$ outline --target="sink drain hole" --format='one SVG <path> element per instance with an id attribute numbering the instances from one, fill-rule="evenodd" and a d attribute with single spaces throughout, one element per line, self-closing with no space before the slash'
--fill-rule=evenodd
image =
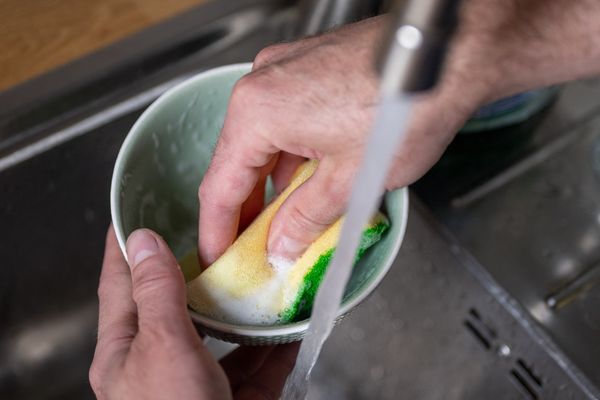
<path id="1" fill-rule="evenodd" d="M 490 342 L 483 334 L 474 324 L 467 320 L 463 321 L 466 327 L 479 342 L 483 345 L 486 350 L 488 350 L 492 347 Z"/>
<path id="2" fill-rule="evenodd" d="M 538 395 L 536 390 L 530 385 L 525 377 L 518 371 L 514 369 L 511 369 L 510 374 L 511 380 L 517 387 L 524 396 L 525 398 L 529 399 L 534 400 L 538 399 Z"/>
<path id="3" fill-rule="evenodd" d="M 533 368 L 529 366 L 525 363 L 523 359 L 519 358 L 517 361 L 517 364 L 522 370 L 531 380 L 537 386 L 541 388 L 542 386 L 542 380 L 539 375 L 538 375 L 534 372 Z"/>
<path id="4" fill-rule="evenodd" d="M 483 320 L 480 313 L 474 308 L 470 308 L 467 315 L 467 318 L 463 321 L 464 325 L 467 329 L 487 351 L 488 350 L 492 349 L 494 341 L 496 335 L 494 330 L 487 325 Z"/>

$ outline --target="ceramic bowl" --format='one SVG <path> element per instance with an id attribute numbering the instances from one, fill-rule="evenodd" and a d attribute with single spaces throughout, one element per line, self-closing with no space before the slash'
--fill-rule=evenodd
<path id="1" fill-rule="evenodd" d="M 112 219 L 120 246 L 126 258 L 125 247 L 126 237 L 138 228 L 149 228 L 162 235 L 177 257 L 181 257 L 194 247 L 197 239 L 198 207 L 197 189 L 209 164 L 212 152 L 222 126 L 228 101 L 236 81 L 251 70 L 251 63 L 245 63 L 219 67 L 199 74 L 170 89 L 148 107 L 132 127 L 121 148 L 114 168 L 111 190 L 111 205 Z M 400 189 L 386 194 L 381 207 L 391 220 L 391 227 L 382 240 L 369 250 L 355 266 L 339 311 L 339 320 L 367 297 L 384 277 L 396 256 L 405 232 L 408 209 L 407 189 Z M 200 330 L 211 336 L 235 343 L 255 345 L 284 343 L 300 340 L 304 335 L 309 321 L 270 326 L 237 325 L 211 319 L 190 309 L 191 317 Z M 189 271 L 184 271 L 187 280 L 194 274 Z"/>

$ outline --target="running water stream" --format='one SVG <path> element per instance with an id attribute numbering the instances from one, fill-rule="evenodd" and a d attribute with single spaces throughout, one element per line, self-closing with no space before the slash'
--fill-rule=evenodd
<path id="1" fill-rule="evenodd" d="M 301 400 L 306 398 L 310 374 L 317 360 L 324 342 L 332 331 L 346 285 L 351 273 L 362 230 L 379 205 L 380 196 L 384 189 L 385 182 L 394 154 L 407 128 L 411 103 L 410 96 L 388 96 L 382 97 L 361 166 L 355 179 L 348 205 L 347 214 L 341 230 L 340 239 L 332 261 L 320 286 L 314 304 L 310 323 L 304 340 L 300 348 L 296 365 L 285 385 L 282 397 L 285 400 Z"/>

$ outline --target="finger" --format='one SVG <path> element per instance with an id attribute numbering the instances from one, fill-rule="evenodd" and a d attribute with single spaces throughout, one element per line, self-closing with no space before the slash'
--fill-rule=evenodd
<path id="1" fill-rule="evenodd" d="M 265 196 L 265 186 L 267 178 L 271 173 L 277 162 L 278 158 L 276 154 L 265 167 L 261 168 L 260 176 L 256 185 L 246 201 L 244 203 L 241 208 L 238 230 L 238 235 L 251 223 L 262 210 L 264 206 Z"/>
<path id="2" fill-rule="evenodd" d="M 298 156 L 291 153 L 284 152 L 282 151 L 279 156 L 277 163 L 271 174 L 274 186 L 277 193 L 281 193 L 289 184 L 295 172 L 302 163 L 306 161 L 305 157 Z"/>
<path id="3" fill-rule="evenodd" d="M 249 95 L 244 94 L 244 85 L 239 82 L 245 82 L 243 77 L 236 85 L 228 110 L 226 120 L 218 142 L 209 168 L 199 188 L 199 254 L 204 265 L 210 265 L 228 248 L 235 238 L 237 233 L 241 207 L 248 198 L 257 184 L 260 176 L 261 168 L 266 165 L 277 151 L 247 129 L 259 123 L 246 116 L 247 103 L 244 97 L 253 96 L 251 91 Z M 246 131 L 245 136 L 238 133 Z M 241 93 L 236 98 L 236 91 Z"/>
<path id="4" fill-rule="evenodd" d="M 256 71 L 258 69 L 263 68 L 271 64 L 279 61 L 287 57 L 293 50 L 293 45 L 288 43 L 280 43 L 268 46 L 259 51 L 253 60 L 252 71 Z"/>
<path id="5" fill-rule="evenodd" d="M 198 340 L 187 311 L 185 286 L 183 276 L 175 258 L 165 242 L 155 233 L 146 229 L 139 229 L 130 235 L 127 242 L 127 253 L 132 267 L 132 284 L 133 298 L 137 306 L 139 333 L 146 335 L 156 334 L 163 338 L 176 337 L 184 340 L 191 339 L 194 343 Z"/>
<path id="6" fill-rule="evenodd" d="M 235 392 L 242 383 L 256 373 L 275 346 L 241 346 L 219 361 L 228 378 L 232 391 Z"/>
<path id="7" fill-rule="evenodd" d="M 123 339 L 125 341 L 130 340 L 134 337 L 137 330 L 137 308 L 132 299 L 132 290 L 130 270 L 120 250 L 112 224 L 107 233 L 103 265 L 98 288 L 99 306 L 98 341 L 98 347 Z"/>
<path id="8" fill-rule="evenodd" d="M 255 187 L 247 199 L 243 204 L 241 208 L 238 227 L 237 235 L 244 231 L 261 211 L 264 205 L 265 187 L 266 177 L 261 176 L 258 181 Z"/>
<path id="9" fill-rule="evenodd" d="M 330 159 L 324 159 L 320 163 L 313 175 L 290 195 L 288 199 L 284 202 L 274 218 L 270 229 L 268 245 L 269 254 L 291 260 L 297 259 L 311 243 L 315 241 L 320 235 L 344 213 L 354 171 Z"/>
<path id="10" fill-rule="evenodd" d="M 279 43 L 263 48 L 256 56 L 253 62 L 252 71 L 269 66 L 269 65 L 280 62 L 288 58 L 296 56 L 298 54 L 318 45 L 321 41 L 321 37 L 310 37 L 288 43 Z"/>
<path id="11" fill-rule="evenodd" d="M 300 344 L 300 342 L 281 345 L 272 350 L 257 372 L 244 382 L 234 394 L 234 400 L 240 400 L 260 399 L 277 400 L 279 398 L 287 377 L 293 369 Z"/>
<path id="12" fill-rule="evenodd" d="M 93 361 L 90 367 L 89 376 L 90 384 L 98 397 L 102 397 L 106 389 L 105 383 L 111 374 L 116 372 L 113 367 L 119 364 L 126 357 L 133 339 L 137 331 L 137 323 L 136 306 L 132 299 L 131 277 L 128 266 L 121 252 L 112 225 L 107 232 L 104 258 L 98 291 L 99 305 L 98 340 Z"/>

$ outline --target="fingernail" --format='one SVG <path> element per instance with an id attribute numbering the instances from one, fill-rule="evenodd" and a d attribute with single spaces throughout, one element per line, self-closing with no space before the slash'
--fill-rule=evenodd
<path id="1" fill-rule="evenodd" d="M 288 237 L 286 236 L 277 236 L 269 245 L 269 254 L 276 257 L 281 257 L 286 259 L 290 259 L 294 260 L 299 257 L 304 249 L 304 243 Z"/>
<path id="2" fill-rule="evenodd" d="M 129 236 L 126 247 L 129 260 L 133 260 L 132 268 L 133 268 L 149 257 L 158 253 L 159 249 L 158 244 L 154 236 L 146 229 L 138 229 Z"/>

